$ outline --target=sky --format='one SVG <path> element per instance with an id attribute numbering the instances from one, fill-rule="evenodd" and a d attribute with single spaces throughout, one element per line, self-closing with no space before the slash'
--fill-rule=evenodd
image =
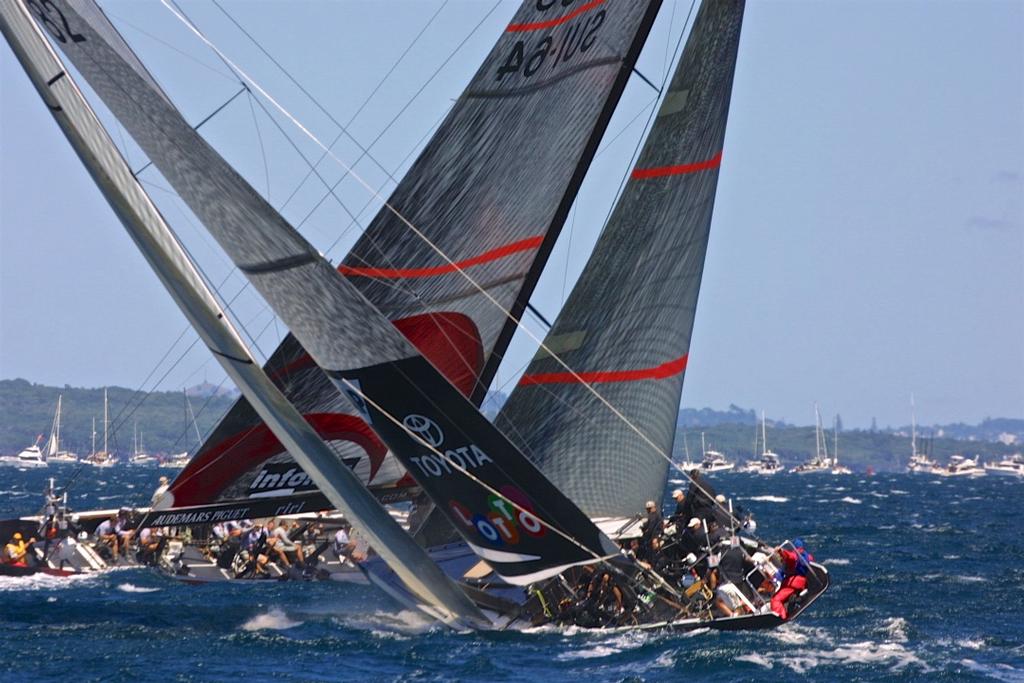
<path id="1" fill-rule="evenodd" d="M 1024 1 L 750 1 L 745 17 L 710 242 L 683 394 L 683 406 L 725 408 L 731 404 L 766 411 L 769 418 L 809 425 L 817 401 L 825 415 L 840 413 L 847 428 L 908 424 L 913 394 L 919 422 L 929 424 L 1024 416 Z M 41 102 L 7 45 L 0 47 L 0 376 L 54 385 L 179 389 L 205 380 L 219 384 L 224 376 L 142 259 Z M 326 143 L 338 136 L 340 123 L 372 155 L 356 163 L 357 171 L 384 193 L 390 191 L 507 24 L 519 3 L 469 0 L 221 3 L 303 87 L 298 89 L 214 4 L 178 2 L 209 38 Z M 296 151 L 316 158 L 316 145 L 287 126 L 290 143 L 258 104 L 243 93 L 200 128 L 203 135 L 319 249 L 338 260 L 359 233 L 331 200 L 312 211 L 324 192 L 313 183 L 299 184 L 309 168 Z M 552 319 L 586 262 L 657 96 L 650 85 L 632 78 L 531 302 Z M 239 91 L 239 81 L 157 1 L 101 1 L 102 6 L 191 123 L 202 121 Z M 139 177 L 252 339 L 258 357 L 270 355 L 285 330 L 152 168 Z M 664 79 L 692 2 L 666 0 L 637 68 L 655 84 Z M 518 333 L 494 386 L 508 391 L 535 350 L 535 341 Z M 368 223 L 378 207 L 357 183 L 344 184 L 341 198 Z M 134 168 L 143 167 L 144 156 L 83 87 Z M 334 152 L 351 164 L 361 155 L 356 144 L 342 138 Z M 329 160 L 320 167 L 325 175 L 341 173 Z"/>

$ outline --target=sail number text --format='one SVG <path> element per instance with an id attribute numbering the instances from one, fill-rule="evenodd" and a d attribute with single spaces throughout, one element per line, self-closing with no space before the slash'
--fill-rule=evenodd
<path id="1" fill-rule="evenodd" d="M 26 4 L 34 12 L 50 34 L 61 43 L 66 43 L 70 37 L 71 42 L 82 42 L 86 40 L 84 36 L 72 31 L 63 13 L 49 0 L 26 0 Z"/>
<path id="2" fill-rule="evenodd" d="M 538 72 L 547 62 L 552 70 L 571 60 L 575 55 L 587 52 L 597 40 L 597 33 L 605 21 L 606 11 L 602 9 L 592 14 L 584 15 L 568 26 L 558 39 L 551 34 L 529 43 L 523 40 L 516 41 L 504 63 L 498 67 L 495 80 L 500 81 L 508 75 L 521 72 L 527 78 Z M 546 9 L 555 4 L 557 0 L 548 0 L 548 6 L 541 7 L 545 0 L 538 0 L 538 9 Z"/>

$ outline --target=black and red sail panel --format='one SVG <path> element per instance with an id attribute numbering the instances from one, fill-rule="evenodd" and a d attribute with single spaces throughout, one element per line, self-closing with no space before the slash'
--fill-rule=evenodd
<path id="1" fill-rule="evenodd" d="M 497 423 L 555 484 L 591 516 L 630 516 L 641 510 L 646 499 L 657 499 L 665 484 L 668 464 L 663 455 L 671 452 L 712 215 L 744 5 L 742 0 L 704 1 L 639 159 L 580 279 L 537 354 L 498 417 Z M 645 442 L 626 422 L 612 412 L 584 383 L 624 414 L 654 445 Z M 572 371 L 556 361 L 552 354 L 564 361 Z"/>

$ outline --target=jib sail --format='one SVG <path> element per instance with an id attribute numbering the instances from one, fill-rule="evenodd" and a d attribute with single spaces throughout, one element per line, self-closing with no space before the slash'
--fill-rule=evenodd
<path id="1" fill-rule="evenodd" d="M 518 318 L 534 287 L 655 16 L 660 0 L 607 0 L 603 2 L 544 2 L 525 0 L 438 131 L 387 201 Z M 341 272 L 464 393 L 480 404 L 514 330 L 514 323 L 386 208 L 381 211 L 340 266 Z M 372 431 L 357 417 L 294 337 L 288 337 L 267 363 L 267 372 L 342 458 L 353 459 L 357 474 L 377 489 L 413 484 Z M 283 471 L 294 465 L 286 452 L 251 447 L 242 441 L 260 421 L 243 399 L 239 399 L 170 488 L 178 504 L 193 504 L 216 498 L 246 496 L 265 465 Z"/>
<path id="2" fill-rule="evenodd" d="M 743 0 L 716 0 L 703 3 L 639 159 L 584 271 L 537 354 L 497 418 L 497 423 L 557 486 L 591 516 L 630 516 L 643 509 L 644 500 L 659 498 L 664 486 L 673 439 L 710 228 L 744 7 Z M 591 392 L 584 382 L 625 415 L 651 442 L 646 442 Z M 572 372 L 552 357 L 553 352 Z"/>

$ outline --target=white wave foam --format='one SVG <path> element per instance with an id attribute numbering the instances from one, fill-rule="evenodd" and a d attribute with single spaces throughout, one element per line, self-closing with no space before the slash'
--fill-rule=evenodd
<path id="1" fill-rule="evenodd" d="M 766 656 L 759 654 L 749 654 L 747 655 L 742 655 L 735 657 L 735 661 L 745 662 L 749 662 L 762 667 L 766 669 L 770 669 L 774 668 L 774 663 Z"/>
<path id="2" fill-rule="evenodd" d="M 869 495 L 879 498 L 888 498 L 889 496 L 890 495 L 876 492 L 871 491 L 873 492 L 869 492 Z"/>
<path id="3" fill-rule="evenodd" d="M 784 503 L 789 502 L 789 498 L 780 496 L 770 495 L 761 495 L 747 498 L 747 500 L 754 501 L 763 502 Z"/>
<path id="4" fill-rule="evenodd" d="M 369 630 L 372 636 L 379 638 L 401 640 L 413 635 L 419 635 L 439 627 L 435 621 L 419 611 L 410 609 L 393 612 L 378 609 L 371 614 L 354 614 L 350 613 L 343 617 L 336 617 L 331 620 L 345 627 L 362 630 Z"/>
<path id="5" fill-rule="evenodd" d="M 0 592 L 13 591 L 59 590 L 78 586 L 85 582 L 95 581 L 97 574 L 76 574 L 68 576 L 55 576 L 40 573 L 23 577 L 0 577 Z"/>
<path id="6" fill-rule="evenodd" d="M 957 576 L 953 579 L 959 583 L 979 583 L 986 582 L 989 580 L 987 578 L 979 576 Z"/>
<path id="7" fill-rule="evenodd" d="M 833 559 L 826 559 L 822 561 L 822 564 L 829 566 L 845 566 L 850 564 L 852 562 L 848 559 L 840 558 Z"/>
<path id="8" fill-rule="evenodd" d="M 944 554 L 943 559 L 950 560 L 956 560 L 961 559 L 961 555 L 950 554 L 952 555 L 945 555 Z"/>
<path id="9" fill-rule="evenodd" d="M 150 593 L 159 591 L 161 588 L 151 587 L 140 587 L 130 583 L 124 583 L 117 586 L 118 590 L 129 593 Z"/>
<path id="10" fill-rule="evenodd" d="M 889 493 L 896 495 L 909 495 L 908 491 L 896 489 L 892 489 Z"/>
<path id="11" fill-rule="evenodd" d="M 973 650 L 980 650 L 984 648 L 985 644 L 984 640 L 976 639 L 978 640 L 965 639 L 961 639 L 957 641 L 958 645 L 965 648 Z"/>
<path id="12" fill-rule="evenodd" d="M 580 659 L 602 658 L 618 654 L 624 651 L 638 648 L 644 645 L 650 637 L 650 633 L 639 631 L 626 631 L 615 635 L 609 638 L 601 638 L 601 641 L 596 643 L 590 642 L 588 647 L 561 653 L 555 658 L 561 661 L 570 661 Z"/>
<path id="13" fill-rule="evenodd" d="M 998 663 L 994 664 L 983 664 L 970 659 L 962 659 L 960 663 L 971 670 L 1005 683 L 1024 683 L 1024 671 L 1015 668 L 1007 664 Z"/>
<path id="14" fill-rule="evenodd" d="M 884 625 L 884 629 L 888 634 L 892 642 L 903 643 L 907 642 L 908 638 L 906 631 L 909 623 L 902 617 L 893 617 L 886 620 Z"/>
<path id="15" fill-rule="evenodd" d="M 831 650 L 800 650 L 790 655 L 777 657 L 778 662 L 799 674 L 804 674 L 814 668 L 824 664 L 854 665 L 859 664 L 889 665 L 889 671 L 899 672 L 910 666 L 916 666 L 926 672 L 931 670 L 926 663 L 900 643 L 877 643 L 866 641 L 839 645 Z"/>
<path id="16" fill-rule="evenodd" d="M 49 596 L 47 599 L 48 604 L 49 603 L 53 603 L 57 602 L 58 599 L 57 598 L 53 596 Z"/>
<path id="17" fill-rule="evenodd" d="M 261 630 L 286 630 L 300 625 L 304 622 L 290 620 L 285 613 L 279 608 L 273 608 L 269 612 L 257 615 L 241 626 L 242 630 L 253 632 Z"/>
<path id="18" fill-rule="evenodd" d="M 841 502 L 844 502 L 852 504 L 861 504 L 862 500 L 858 499 L 848 496 L 841 498 Z"/>

